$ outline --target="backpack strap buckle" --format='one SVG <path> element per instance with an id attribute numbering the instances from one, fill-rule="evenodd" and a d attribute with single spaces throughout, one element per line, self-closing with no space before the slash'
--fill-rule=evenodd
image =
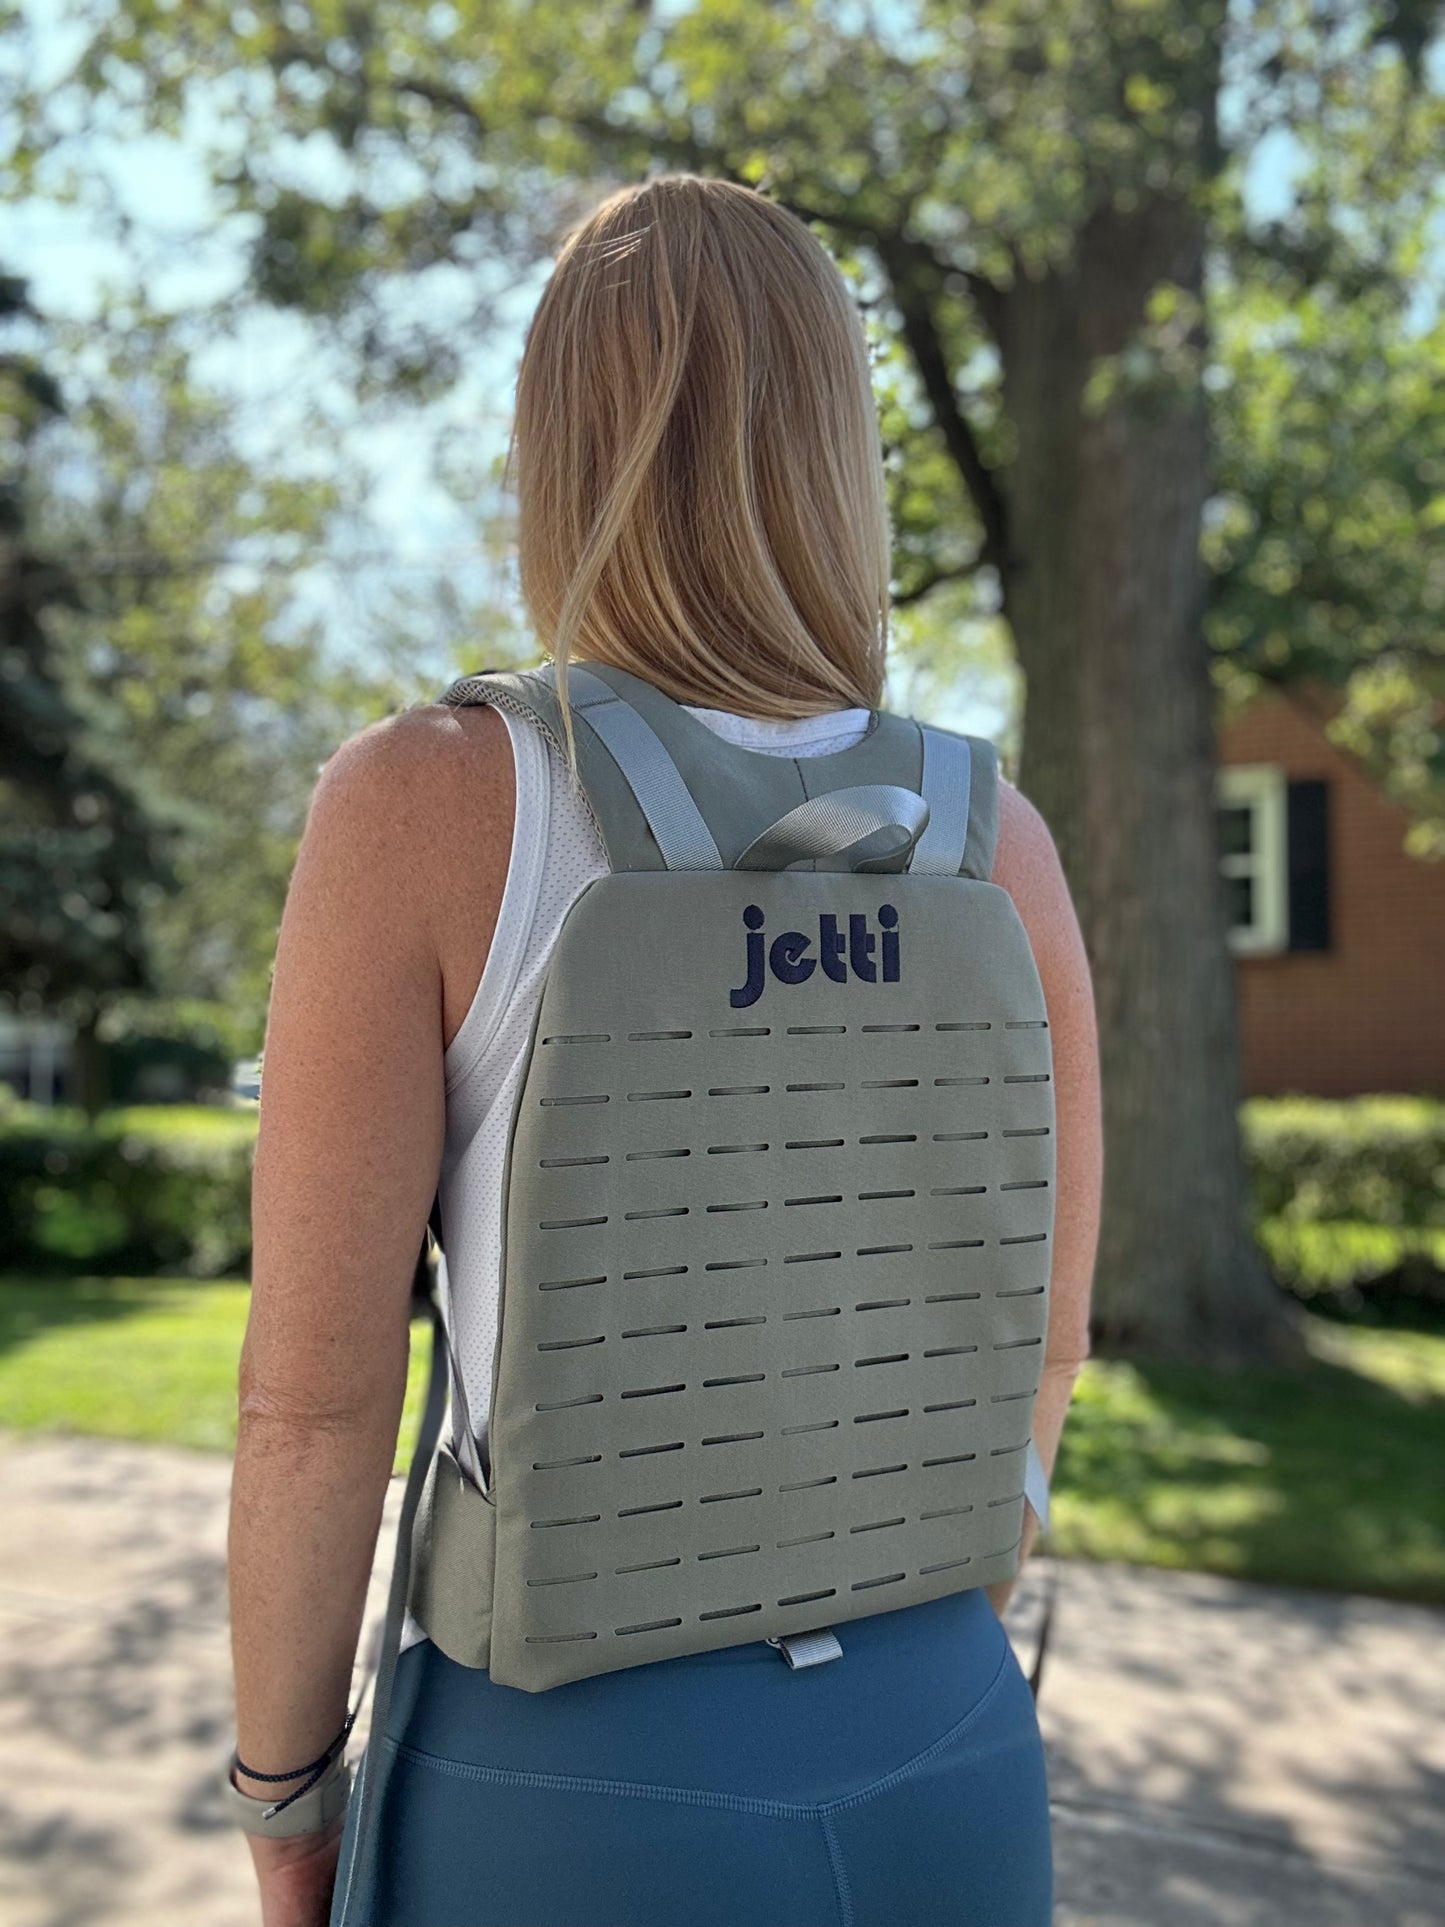
<path id="1" fill-rule="evenodd" d="M 765 1643 L 777 1648 L 789 1667 L 794 1670 L 826 1662 L 842 1656 L 842 1647 L 833 1631 L 827 1627 L 818 1630 L 768 1638 Z"/>

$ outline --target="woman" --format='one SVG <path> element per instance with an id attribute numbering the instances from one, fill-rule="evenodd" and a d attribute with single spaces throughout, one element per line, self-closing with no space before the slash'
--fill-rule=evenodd
<path id="1" fill-rule="evenodd" d="M 335 1748 L 347 1693 L 405 1384 L 413 1263 L 440 1177 L 455 1348 L 473 1416 L 486 1413 L 496 1333 L 502 1169 L 510 1097 L 561 918 L 607 863 L 565 761 L 524 723 L 493 708 L 429 704 L 368 728 L 331 757 L 316 788 L 279 935 L 255 1176 L 255 1265 L 232 1505 L 231 1577 L 241 1794 L 276 1802 Z M 413 1626 L 398 1667 L 377 1878 L 347 1914 L 368 1927 L 815 1927 L 927 1921 L 964 1927 L 1046 1927 L 1052 1900 L 1043 1758 L 1031 1699 L 999 1624 L 1003 1585 L 850 1620 L 839 1629 L 847 1661 L 796 1675 L 761 1641 L 671 1658 L 523 1693 L 449 1660 Z M 651 682 L 722 738 L 762 753 L 806 758 L 857 743 L 881 701 L 890 566 L 882 468 L 865 337 L 841 276 L 806 227 L 750 189 L 684 174 L 613 194 L 566 242 L 532 325 L 519 377 L 516 420 L 522 585 L 543 646 L 554 659 L 610 664 Z M 1013 897 L 1038 963 L 1052 1034 L 1058 1157 L 1048 1341 L 1033 1438 L 1050 1468 L 1086 1339 L 1101 1167 L 1093 998 L 1080 933 L 1049 832 L 1022 795 L 1001 784 L 993 879 Z M 329 1915 L 343 1822 L 289 1839 L 252 1838 L 266 1927 L 318 1927 Z"/>

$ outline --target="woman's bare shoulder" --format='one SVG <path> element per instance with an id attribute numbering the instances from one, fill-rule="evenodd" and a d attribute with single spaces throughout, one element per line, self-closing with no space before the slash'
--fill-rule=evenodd
<path id="1" fill-rule="evenodd" d="M 998 831 L 992 880 L 1006 890 L 1013 899 L 1041 965 L 1046 957 L 1061 965 L 1066 958 L 1073 970 L 1088 975 L 1078 918 L 1055 841 L 1041 812 L 1019 789 L 1002 777 L 999 783 Z"/>

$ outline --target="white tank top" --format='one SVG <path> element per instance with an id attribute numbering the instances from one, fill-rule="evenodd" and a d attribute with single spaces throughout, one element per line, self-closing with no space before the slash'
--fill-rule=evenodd
<path id="1" fill-rule="evenodd" d="M 441 1270 L 442 1302 L 474 1432 L 479 1435 L 489 1414 L 500 1288 L 503 1171 L 512 1106 L 550 957 L 567 912 L 587 885 L 609 871 L 605 853 L 565 763 L 532 726 L 502 710 L 514 757 L 516 804 L 508 871 L 491 945 L 474 999 L 444 1056 L 446 1127 L 439 1186 L 445 1255 Z M 859 706 L 792 721 L 760 719 L 694 705 L 682 706 L 725 740 L 759 752 L 792 756 L 832 753 L 850 747 L 864 735 L 871 711 Z M 452 1448 L 474 1474 L 481 1469 L 454 1410 Z M 408 1614 L 402 1638 L 402 1650 L 426 1636 Z"/>

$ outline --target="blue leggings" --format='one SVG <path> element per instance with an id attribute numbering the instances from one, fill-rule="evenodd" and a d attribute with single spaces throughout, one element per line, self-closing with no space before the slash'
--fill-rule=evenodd
<path id="1" fill-rule="evenodd" d="M 363 1927 L 1049 1927 L 1052 1871 L 1044 1760 L 1032 1699 L 987 1595 L 975 1590 L 835 1625 L 843 1657 L 793 1672 L 776 1649 L 758 1642 L 631 1667 L 533 1694 L 493 1684 L 485 1672 L 456 1666 L 427 1641 L 402 1654 L 385 1742 L 387 1765 L 375 1890 L 360 1898 Z M 352 1842 L 349 1821 L 340 1860 L 345 1880 Z"/>

